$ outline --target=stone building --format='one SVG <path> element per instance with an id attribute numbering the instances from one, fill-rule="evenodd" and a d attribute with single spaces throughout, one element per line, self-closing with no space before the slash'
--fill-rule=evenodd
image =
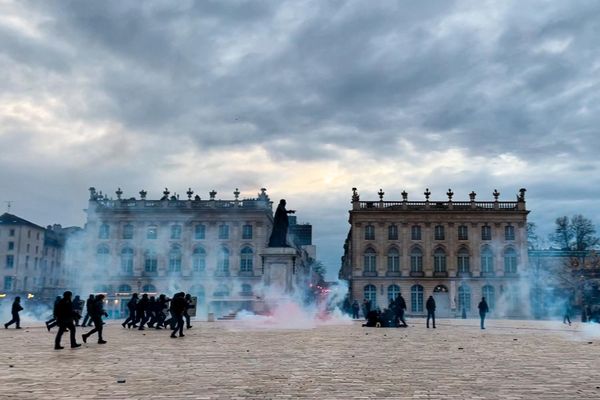
<path id="1" fill-rule="evenodd" d="M 4 294 L 25 294 L 29 293 L 35 296 L 50 297 L 60 293 L 73 284 L 73 271 L 65 261 L 64 254 L 64 248 L 67 237 L 81 228 L 74 227 L 63 228 L 59 225 L 49 226 L 45 228 L 12 214 L 6 213 L 0 216 L 0 292 Z"/>
<path id="2" fill-rule="evenodd" d="M 469 317 L 477 315 L 477 305 L 482 296 L 486 297 L 493 315 L 504 316 L 524 315 L 528 313 L 529 295 L 525 281 L 528 262 L 526 226 L 528 213 L 525 202 L 525 189 L 521 189 L 515 201 L 499 201 L 499 192 L 493 191 L 494 201 L 475 201 L 476 194 L 472 191 L 469 201 L 453 201 L 453 191 L 447 190 L 447 199 L 438 201 L 430 200 L 430 190 L 425 191 L 425 201 L 409 201 L 407 192 L 403 192 L 401 201 L 384 201 L 384 192 L 379 190 L 379 200 L 360 201 L 358 191 L 353 189 L 352 208 L 349 212 L 350 229 L 345 244 L 339 277 L 349 282 L 351 299 L 361 301 L 368 299 L 382 309 L 401 292 L 407 303 L 407 312 L 412 315 L 422 315 L 426 313 L 424 305 L 429 295 L 433 295 L 437 304 L 437 316 L 461 316 L 463 309 Z"/>
<path id="3" fill-rule="evenodd" d="M 140 192 L 140 199 L 124 198 L 121 189 L 117 190 L 115 201 L 91 188 L 85 231 L 86 262 L 81 270 L 83 286 L 82 292 L 103 292 L 108 294 L 112 314 L 116 317 L 126 313 L 126 299 L 134 292 L 155 295 L 161 293 L 171 295 L 176 291 L 184 291 L 198 297 L 199 312 L 225 313 L 243 308 L 252 309 L 260 294 L 259 287 L 262 283 L 263 269 L 261 255 L 267 245 L 273 222 L 272 202 L 263 188 L 256 198 L 240 199 L 236 188 L 233 200 L 216 200 L 217 191 L 210 191 L 208 199 L 202 199 L 190 189 L 186 192 L 187 198 L 183 199 L 165 189 L 160 200 L 149 200 L 145 191 Z M 298 249 L 298 267 L 307 255 Z"/>

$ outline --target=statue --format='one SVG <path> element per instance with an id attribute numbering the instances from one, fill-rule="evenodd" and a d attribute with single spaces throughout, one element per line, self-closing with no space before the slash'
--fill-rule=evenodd
<path id="1" fill-rule="evenodd" d="M 289 225 L 288 218 L 287 214 L 295 213 L 295 210 L 285 210 L 286 202 L 284 199 L 281 199 L 279 204 L 276 210 L 274 218 L 273 229 L 269 241 L 268 247 L 290 247 L 287 243 L 286 239 Z"/>

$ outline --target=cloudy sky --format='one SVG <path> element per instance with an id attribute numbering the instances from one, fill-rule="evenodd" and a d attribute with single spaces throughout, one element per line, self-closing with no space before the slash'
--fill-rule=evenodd
<path id="1" fill-rule="evenodd" d="M 599 224 L 600 76 L 600 2 L 596 1 L 327 1 L 0 1 L 0 201 L 13 200 L 12 212 L 39 224 L 83 225 L 89 185 L 111 194 L 120 186 L 128 197 L 145 188 L 151 197 L 158 197 L 165 186 L 182 194 L 190 186 L 204 198 L 214 188 L 219 198 L 230 199 L 236 186 L 249 198 L 265 186 L 274 200 L 285 197 L 302 221 L 312 222 L 319 255 L 335 276 L 348 227 L 347 218 L 352 187 L 357 186 L 363 199 L 375 198 L 381 186 L 388 200 L 396 200 L 405 189 L 410 199 L 421 200 L 427 186 L 439 200 L 450 186 L 457 200 L 467 199 L 473 189 L 483 201 L 497 188 L 503 200 L 513 200 L 520 187 L 526 187 L 530 217 L 544 233 L 551 229 L 555 216 L 582 213 Z"/>

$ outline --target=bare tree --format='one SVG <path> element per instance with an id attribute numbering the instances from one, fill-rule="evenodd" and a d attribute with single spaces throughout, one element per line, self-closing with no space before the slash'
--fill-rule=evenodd
<path id="1" fill-rule="evenodd" d="M 570 220 L 565 216 L 557 218 L 555 222 L 555 232 L 549 236 L 552 243 L 557 246 L 562 250 L 586 251 L 595 248 L 600 242 L 599 238 L 595 236 L 596 230 L 591 220 L 580 214 L 572 216 Z"/>
<path id="2" fill-rule="evenodd" d="M 536 224 L 532 222 L 528 222 L 527 225 L 527 235 L 528 249 L 531 250 L 535 250 L 540 249 L 540 239 L 538 235 L 537 234 L 537 228 Z"/>
<path id="3" fill-rule="evenodd" d="M 556 245 L 562 250 L 567 250 L 571 249 L 571 243 L 573 236 L 568 217 L 566 216 L 556 218 L 555 223 L 555 233 L 551 234 L 549 239 L 552 243 Z"/>

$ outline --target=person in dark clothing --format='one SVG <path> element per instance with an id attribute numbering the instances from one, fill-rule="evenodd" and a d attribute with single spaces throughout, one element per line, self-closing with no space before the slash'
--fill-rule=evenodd
<path id="1" fill-rule="evenodd" d="M 76 328 L 74 324 L 74 320 L 76 316 L 73 310 L 72 303 L 72 292 L 66 291 L 63 295 L 62 299 L 58 301 L 55 307 L 54 314 L 59 327 L 55 340 L 55 349 L 57 350 L 65 348 L 60 345 L 61 337 L 65 331 L 69 330 L 70 334 L 70 342 L 71 348 L 76 348 L 81 346 L 81 344 L 77 343 L 75 335 L 76 333 Z"/>
<path id="2" fill-rule="evenodd" d="M 351 306 L 352 310 L 352 318 L 354 319 L 358 319 L 359 317 L 359 310 L 360 308 L 358 303 L 355 299 Z"/>
<path id="3" fill-rule="evenodd" d="M 571 324 L 570 316 L 571 312 L 571 309 L 569 300 L 567 299 L 564 303 L 564 311 L 563 322 L 565 325 L 568 321 L 569 327 Z"/>
<path id="4" fill-rule="evenodd" d="M 489 308 L 484 296 L 478 305 L 479 312 L 480 318 L 480 325 L 481 329 L 485 329 L 484 323 L 486 315 L 489 311 Z"/>
<path id="5" fill-rule="evenodd" d="M 179 331 L 179 337 L 184 337 L 183 330 L 184 322 L 183 317 L 185 310 L 186 305 L 185 296 L 184 292 L 180 292 L 175 295 L 172 300 L 170 310 L 172 317 L 175 320 L 174 327 L 172 330 L 171 338 L 176 338 L 176 332 Z"/>
<path id="6" fill-rule="evenodd" d="M 167 298 L 165 294 L 161 294 L 158 300 L 157 301 L 158 305 L 157 306 L 158 310 L 157 317 L 157 323 L 155 329 L 161 329 L 166 326 L 165 321 L 166 317 L 166 313 L 167 313 L 169 308 L 168 304 L 170 300 Z"/>
<path id="7" fill-rule="evenodd" d="M 126 320 L 122 323 L 123 328 L 127 327 L 129 328 L 134 327 L 138 327 L 135 325 L 136 321 L 136 310 L 138 299 L 138 295 L 137 293 L 133 293 L 132 297 L 127 304 L 127 307 L 129 311 L 129 315 Z"/>
<path id="8" fill-rule="evenodd" d="M 87 326 L 91 326 L 93 322 L 92 323 L 90 312 L 93 309 L 94 305 L 95 298 L 94 294 L 90 294 L 87 300 L 86 301 L 86 313 L 83 320 L 82 325 L 84 328 L 87 324 Z"/>
<path id="9" fill-rule="evenodd" d="M 148 321 L 147 326 L 150 328 L 154 328 L 154 326 L 157 322 L 158 304 L 155 297 L 151 296 L 149 299 L 147 315 L 148 315 Z"/>
<path id="10" fill-rule="evenodd" d="M 189 323 L 191 322 L 191 318 L 188 311 L 188 310 L 196 307 L 193 304 L 192 297 L 189 293 L 185 295 L 185 299 L 186 305 L 184 312 L 184 316 L 186 324 L 186 329 L 189 329 L 193 326 Z"/>
<path id="11" fill-rule="evenodd" d="M 53 313 L 52 318 L 46 321 L 45 323 L 48 331 L 52 330 L 50 329 L 52 328 L 58 324 L 56 318 L 54 314 L 54 310 L 56 307 L 57 303 L 61 300 L 61 296 L 56 296 L 56 298 L 53 307 Z"/>
<path id="12" fill-rule="evenodd" d="M 94 328 L 90 331 L 82 335 L 83 342 L 87 344 L 87 339 L 93 334 L 97 332 L 98 334 L 98 344 L 103 344 L 108 343 L 102 338 L 103 329 L 103 325 L 102 316 L 108 316 L 105 310 L 104 312 L 103 305 L 105 296 L 102 294 L 98 294 L 95 298 L 93 304 L 92 309 L 88 311 L 90 314 L 91 319 L 94 324 Z"/>
<path id="13" fill-rule="evenodd" d="M 72 302 L 73 310 L 79 316 L 75 321 L 75 326 L 79 326 L 79 322 L 81 318 L 81 316 L 83 312 L 83 307 L 84 303 L 83 300 L 81 300 L 79 295 L 77 295 L 73 298 Z"/>
<path id="14" fill-rule="evenodd" d="M 433 296 L 429 296 L 429 297 L 426 303 L 427 315 L 426 325 L 428 329 L 429 327 L 429 322 L 431 318 L 432 320 L 433 329 L 435 329 L 436 328 L 435 323 L 435 316 L 436 304 L 434 299 Z"/>
<path id="15" fill-rule="evenodd" d="M 137 304 L 136 309 L 136 322 L 139 322 L 138 330 L 144 330 L 144 326 L 148 320 L 147 314 L 149 301 L 148 295 L 145 292 L 142 297 Z"/>
<path id="16" fill-rule="evenodd" d="M 366 317 L 367 322 L 361 326 L 365 327 L 376 327 L 381 324 L 380 323 L 378 312 L 374 310 L 370 310 Z"/>
<path id="17" fill-rule="evenodd" d="M 398 294 L 395 304 L 398 321 L 401 322 L 403 327 L 408 327 L 404 316 L 406 308 L 407 308 L 406 303 L 402 295 Z"/>
<path id="18" fill-rule="evenodd" d="M 11 312 L 12 316 L 12 319 L 8 322 L 4 324 L 5 329 L 9 329 L 7 328 L 14 323 L 15 325 L 16 323 L 16 329 L 22 329 L 20 326 L 20 319 L 19 312 L 23 310 L 23 308 L 20 304 L 20 296 L 16 296 L 12 304 Z"/>
<path id="19" fill-rule="evenodd" d="M 363 314 L 365 319 L 368 319 L 368 317 L 367 317 L 372 308 L 372 304 L 371 301 L 365 298 L 363 301 Z"/>

